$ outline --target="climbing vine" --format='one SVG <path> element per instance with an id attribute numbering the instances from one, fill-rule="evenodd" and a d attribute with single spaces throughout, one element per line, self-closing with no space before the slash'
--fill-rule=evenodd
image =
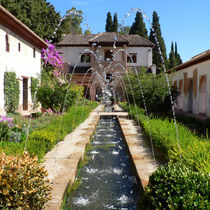
<path id="1" fill-rule="evenodd" d="M 19 83 L 16 77 L 16 73 L 14 72 L 5 72 L 4 75 L 4 93 L 5 109 L 7 113 L 15 113 L 15 112 L 18 108 L 19 103 L 20 87 Z"/>

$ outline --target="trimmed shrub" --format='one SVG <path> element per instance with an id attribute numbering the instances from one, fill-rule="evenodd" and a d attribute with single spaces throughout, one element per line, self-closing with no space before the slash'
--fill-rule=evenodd
<path id="1" fill-rule="evenodd" d="M 149 179 L 149 183 L 145 190 L 144 195 L 143 202 L 145 206 L 145 209 L 204 209 L 208 209 L 208 175 L 205 175 L 198 172 L 195 172 L 188 168 L 184 164 L 178 163 L 169 162 L 166 166 L 161 166 L 151 175 Z"/>
<path id="2" fill-rule="evenodd" d="M 16 73 L 14 72 L 5 72 L 4 75 L 4 92 L 5 108 L 6 112 L 11 113 L 15 113 L 18 108 L 19 103 L 19 99 L 20 91 L 19 82 L 16 77 Z"/>
<path id="3" fill-rule="evenodd" d="M 31 92 L 31 96 L 33 104 L 33 107 L 34 109 L 38 107 L 39 105 L 38 106 L 38 101 L 36 95 L 38 88 L 39 83 L 39 79 L 37 78 L 31 77 L 31 88 L 30 86 Z"/>
<path id="4" fill-rule="evenodd" d="M 27 153 L 22 157 L 18 156 L 14 157 L 15 156 L 7 156 L 4 154 L 0 154 L 0 209 L 28 209 L 32 210 L 39 209 L 45 209 L 45 205 L 47 201 L 51 199 L 51 188 L 49 185 L 49 180 L 45 177 L 47 177 L 47 173 L 44 168 L 39 166 L 37 158 L 31 158 Z"/>

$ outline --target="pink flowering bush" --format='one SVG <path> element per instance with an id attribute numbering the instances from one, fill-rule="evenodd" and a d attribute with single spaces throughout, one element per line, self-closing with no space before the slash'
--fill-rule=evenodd
<path id="1" fill-rule="evenodd" d="M 43 67 L 44 67 L 46 71 L 51 72 L 56 78 L 60 78 L 61 74 L 61 72 L 63 69 L 63 60 L 61 56 L 59 54 L 57 50 L 56 52 L 55 46 L 48 41 L 46 41 L 48 44 L 48 48 L 42 50 L 41 57 L 43 61 Z"/>

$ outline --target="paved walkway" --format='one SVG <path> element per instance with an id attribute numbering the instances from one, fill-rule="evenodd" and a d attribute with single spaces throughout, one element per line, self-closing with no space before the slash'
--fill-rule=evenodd
<path id="1" fill-rule="evenodd" d="M 138 127 L 136 127 L 134 121 L 128 119 L 128 113 L 123 111 L 119 106 L 115 105 L 115 112 L 113 113 L 102 112 L 104 106 L 100 105 L 90 114 L 89 119 L 87 119 L 76 128 L 73 133 L 70 134 L 65 137 L 64 141 L 59 142 L 53 150 L 46 154 L 45 159 L 46 160 L 43 164 L 48 172 L 48 176 L 51 182 L 53 189 L 52 196 L 52 200 L 48 202 L 47 209 L 50 210 L 56 210 L 60 209 L 64 195 L 68 185 L 72 184 L 75 178 L 79 161 L 84 155 L 86 146 L 87 146 L 99 120 L 100 116 L 105 115 L 116 115 L 118 118 L 128 146 L 130 153 L 135 165 L 137 174 L 139 177 L 142 184 L 143 188 L 148 184 L 149 177 L 153 171 L 157 168 L 158 164 L 154 160 L 152 156 L 151 151 L 146 144 L 143 136 Z"/>

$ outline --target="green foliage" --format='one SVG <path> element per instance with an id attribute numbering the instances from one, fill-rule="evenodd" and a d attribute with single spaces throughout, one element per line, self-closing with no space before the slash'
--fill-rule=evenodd
<path id="1" fill-rule="evenodd" d="M 19 83 L 16 77 L 16 73 L 14 72 L 5 72 L 4 75 L 4 92 L 5 108 L 6 112 L 11 113 L 15 113 L 18 108 L 19 102 L 19 98 L 20 90 Z"/>
<path id="2" fill-rule="evenodd" d="M 145 190 L 144 197 L 144 201 L 145 209 L 204 209 L 208 209 L 208 179 L 209 179 L 208 175 L 204 175 L 198 172 L 195 172 L 189 168 L 184 165 L 185 164 L 169 162 L 166 166 L 161 166 L 151 175 L 149 179 L 149 183 Z"/>
<path id="3" fill-rule="evenodd" d="M 175 49 L 174 51 L 174 46 L 173 41 L 171 45 L 171 50 L 169 55 L 169 59 L 168 66 L 169 69 L 174 67 L 182 63 L 181 57 L 180 56 L 177 51 L 177 44 L 175 41 Z"/>
<path id="4" fill-rule="evenodd" d="M 113 18 L 112 31 L 113 32 L 118 32 L 118 22 L 117 13 L 115 13 Z"/>
<path id="5" fill-rule="evenodd" d="M 108 12 L 107 15 L 106 24 L 105 28 L 106 32 L 112 32 L 112 25 L 113 27 L 112 17 L 110 12 Z"/>
<path id="6" fill-rule="evenodd" d="M 9 126 L 4 122 L 0 122 L 0 141 L 9 141 L 10 140 L 11 132 Z"/>
<path id="7" fill-rule="evenodd" d="M 176 131 L 173 120 L 167 119 L 168 118 L 163 119 L 155 117 L 151 117 L 149 120 L 149 125 L 146 117 L 143 110 L 137 107 L 130 106 L 129 110 L 127 105 L 123 103 L 120 104 L 123 108 L 128 110 L 130 115 L 138 122 L 140 122 L 141 126 L 143 129 L 146 135 L 151 136 L 153 143 L 162 150 L 168 159 L 173 160 L 180 161 L 180 152 L 177 137 Z M 209 156 L 209 148 L 210 144 L 208 140 L 200 137 L 193 133 L 187 127 L 182 125 L 178 123 L 177 126 L 178 126 L 179 140 L 180 144 L 182 161 L 193 168 L 196 171 L 206 172 L 209 173 L 210 171 Z"/>
<path id="8" fill-rule="evenodd" d="M 126 35 L 128 35 L 130 30 L 130 26 L 124 26 L 120 24 L 119 25 L 119 34 Z"/>
<path id="9" fill-rule="evenodd" d="M 163 37 L 162 36 L 159 20 L 159 19 L 158 15 L 156 11 L 155 12 L 154 10 L 153 15 L 152 25 L 156 34 L 156 38 L 158 39 L 159 43 L 160 46 L 159 46 L 162 53 L 162 54 L 166 68 L 166 70 L 168 66 L 167 63 L 167 59 L 166 48 Z M 156 67 L 159 72 L 163 70 L 163 66 L 162 68 L 163 63 L 162 63 L 159 51 L 155 38 L 155 34 L 154 34 L 151 29 L 150 32 L 149 40 L 155 44 L 156 44 L 154 48 L 153 49 L 153 62 L 156 66 Z"/>
<path id="10" fill-rule="evenodd" d="M 147 30 L 145 24 L 143 20 L 143 17 L 141 12 L 137 12 L 136 15 L 135 20 L 130 29 L 129 34 L 138 34 L 143 37 L 147 39 L 148 39 Z"/>
<path id="11" fill-rule="evenodd" d="M 33 104 L 33 107 L 34 109 L 38 107 L 38 101 L 36 95 L 38 88 L 39 83 L 39 79 L 32 77 L 31 78 L 31 88 L 30 86 L 31 92 L 31 96 Z"/>
<path id="12" fill-rule="evenodd" d="M 28 209 L 32 210 L 39 209 L 45 209 L 46 204 L 51 198 L 51 189 L 49 185 L 49 180 L 45 177 L 47 177 L 47 173 L 42 166 L 40 167 L 36 158 L 31 158 L 27 153 L 23 157 L 7 156 L 4 154 L 0 154 L 0 209 Z"/>
<path id="13" fill-rule="evenodd" d="M 166 113 L 170 111 L 171 106 L 169 98 L 169 92 L 168 87 L 165 76 L 163 73 L 158 75 L 148 73 L 147 74 L 145 69 L 141 68 L 139 75 L 140 80 L 145 100 L 148 111 L 148 112 L 152 112 L 157 114 L 162 113 Z M 133 73 L 130 73 L 124 77 L 126 86 L 126 91 L 128 95 L 130 103 L 134 104 L 134 100 L 139 107 L 144 108 L 144 105 L 141 91 L 140 86 L 137 75 Z M 177 90 L 171 85 L 172 92 L 174 100 L 177 95 Z"/>
<path id="14" fill-rule="evenodd" d="M 33 31 L 42 38 L 50 40 L 57 25 L 61 18 L 59 13 L 56 12 L 54 6 L 50 3 L 45 0 L 34 1 L 22 0 L 1 0 L 1 5 L 4 7 L 15 16 L 22 22 L 25 24 Z M 54 41 L 58 42 L 61 38 L 61 33 L 57 33 L 55 39 L 54 37 Z"/>
<path id="15" fill-rule="evenodd" d="M 73 128 L 74 129 L 89 116 L 89 114 L 98 104 L 94 102 L 89 103 L 83 106 L 71 107 L 63 116 L 59 115 L 48 115 L 44 114 L 39 118 L 31 120 L 31 128 L 36 130 L 30 132 L 27 147 L 27 151 L 32 155 L 37 155 L 40 161 L 46 153 L 54 147 L 57 142 L 63 140 L 66 135 L 72 132 Z M 23 154 L 25 143 L 25 139 L 19 143 L 9 142 L 0 142 L 0 153 L 5 152 L 8 156 L 9 154 L 18 155 Z M 21 127 L 28 125 L 28 119 L 24 119 L 17 115 L 13 121 L 17 127 L 23 128 Z"/>
<path id="16" fill-rule="evenodd" d="M 42 107 L 47 109 L 50 108 L 55 111 L 57 112 L 61 112 L 64 110 L 62 109 L 67 110 L 74 104 L 75 104 L 76 100 L 81 100 L 81 97 L 83 93 L 83 91 L 82 87 L 70 86 L 69 83 L 61 83 L 55 78 L 44 73 L 43 76 L 42 81 L 42 85 L 38 88 L 37 93 L 37 97 L 38 101 L 42 104 Z"/>
<path id="17" fill-rule="evenodd" d="M 59 30 L 63 33 L 61 34 L 82 34 L 82 27 L 81 29 L 82 17 L 81 19 L 82 14 L 83 14 L 81 10 L 77 11 L 75 7 L 71 8 L 71 9 L 66 11 L 66 15 L 67 14 L 71 11 L 73 11 L 79 14 L 77 15 L 68 15 L 64 21 L 62 22 L 60 28 L 59 26 Z"/>

